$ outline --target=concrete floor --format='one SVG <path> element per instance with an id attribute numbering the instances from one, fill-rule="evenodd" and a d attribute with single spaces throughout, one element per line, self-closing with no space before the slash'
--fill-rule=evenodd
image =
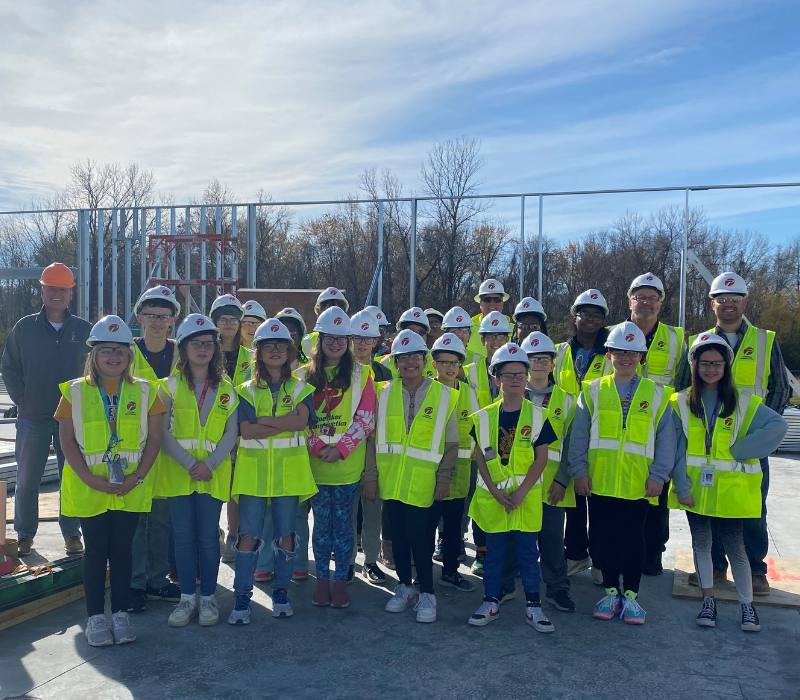
<path id="1" fill-rule="evenodd" d="M 800 698 L 800 617 L 798 610 L 759 607 L 763 632 L 749 636 L 739 630 L 737 605 L 721 602 L 717 630 L 699 629 L 693 622 L 699 604 L 671 597 L 672 575 L 668 570 L 663 576 L 644 579 L 640 598 L 648 613 L 648 623 L 639 628 L 591 619 L 591 610 L 600 593 L 586 572 L 573 578 L 573 593 L 579 609 L 576 614 L 562 614 L 546 605 L 557 632 L 543 636 L 524 624 L 522 598 L 503 605 L 500 619 L 486 628 L 470 628 L 465 621 L 481 600 L 480 586 L 472 594 L 438 589 L 439 621 L 432 625 L 415 624 L 412 613 L 393 615 L 382 611 L 389 590 L 370 586 L 359 578 L 350 590 L 353 605 L 347 610 L 315 609 L 309 603 L 315 580 L 290 586 L 295 617 L 276 621 L 269 615 L 269 589 L 259 588 L 254 597 L 254 620 L 248 628 L 230 627 L 223 621 L 217 627 L 172 629 L 165 624 L 172 605 L 151 602 L 146 612 L 134 618 L 139 639 L 135 644 L 103 649 L 89 648 L 82 633 L 85 613 L 82 600 L 0 633 L 0 697 L 118 698 L 319 697 L 566 698 L 686 698 Z M 796 495 L 800 489 L 800 460 L 773 458 L 770 511 L 771 556 L 800 558 L 800 520 Z M 690 547 L 685 515 L 673 511 L 671 538 L 664 565 L 671 566 L 677 549 Z M 222 564 L 217 595 L 224 620 L 232 604 L 232 569 Z M 44 549 L 58 549 L 60 538 L 57 523 L 44 523 L 38 541 Z"/>

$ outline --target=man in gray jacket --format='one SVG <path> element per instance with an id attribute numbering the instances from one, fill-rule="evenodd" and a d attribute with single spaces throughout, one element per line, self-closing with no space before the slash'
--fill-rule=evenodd
<path id="1" fill-rule="evenodd" d="M 14 526 L 19 542 L 19 556 L 30 555 L 38 525 L 38 502 L 39 488 L 51 445 L 55 446 L 60 477 L 64 461 L 59 440 L 58 425 L 53 416 L 60 398 L 59 383 L 75 378 L 82 374 L 88 348 L 85 342 L 92 327 L 87 321 L 71 314 L 69 308 L 75 283 L 72 273 L 63 263 L 53 263 L 44 269 L 40 278 L 43 306 L 39 313 L 25 316 L 15 324 L 7 339 L 0 364 L 0 370 L 10 397 L 18 409 L 15 452 L 17 467 Z M 80 554 L 83 550 L 79 527 L 79 519 L 60 516 L 59 521 L 67 554 Z"/>

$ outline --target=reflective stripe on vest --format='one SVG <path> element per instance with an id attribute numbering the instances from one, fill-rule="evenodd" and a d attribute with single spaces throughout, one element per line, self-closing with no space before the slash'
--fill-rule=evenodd
<path id="1" fill-rule="evenodd" d="M 475 390 L 479 407 L 484 408 L 493 402 L 490 384 L 491 380 L 485 360 L 481 361 L 465 366 L 464 371 L 467 381 L 471 386 Z"/>
<path id="2" fill-rule="evenodd" d="M 556 353 L 553 376 L 556 384 L 568 393 L 577 396 L 581 389 L 575 368 L 570 343 L 565 342 L 556 346 Z M 600 377 L 611 373 L 612 369 L 606 358 L 606 354 L 595 354 L 587 371 L 582 381 L 588 382 Z"/>
<path id="3" fill-rule="evenodd" d="M 555 385 L 552 390 L 545 414 L 557 437 L 556 441 L 550 444 L 548 448 L 548 462 L 543 475 L 543 492 L 545 499 L 560 468 L 563 448 L 563 441 L 574 417 L 576 405 L 576 397 Z M 576 505 L 573 480 L 569 478 L 564 497 L 558 505 L 562 507 L 572 507 Z"/>
<path id="4" fill-rule="evenodd" d="M 650 379 L 662 386 L 674 384 L 674 376 L 682 353 L 684 334 L 684 329 L 659 322 L 645 358 L 645 363 L 640 365 L 637 370 L 641 375 Z"/>

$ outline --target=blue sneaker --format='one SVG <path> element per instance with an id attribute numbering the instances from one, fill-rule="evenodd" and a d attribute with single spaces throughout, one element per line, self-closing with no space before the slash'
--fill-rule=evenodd
<path id="1" fill-rule="evenodd" d="M 293 610 L 288 597 L 287 589 L 281 588 L 273 591 L 272 599 L 273 603 L 272 615 L 274 618 L 291 617 L 293 614 Z"/>
<path id="2" fill-rule="evenodd" d="M 645 623 L 646 612 L 639 603 L 635 592 L 629 590 L 624 593 L 623 609 L 620 614 L 620 618 L 625 622 L 629 624 L 641 625 Z"/>
<path id="3" fill-rule="evenodd" d="M 609 620 L 613 618 L 621 612 L 623 608 L 623 602 L 617 588 L 605 588 L 606 595 L 594 606 L 593 617 L 603 620 Z"/>
<path id="4" fill-rule="evenodd" d="M 236 593 L 234 607 L 229 616 L 228 623 L 232 625 L 246 625 L 250 623 L 251 610 L 250 609 L 250 593 Z"/>

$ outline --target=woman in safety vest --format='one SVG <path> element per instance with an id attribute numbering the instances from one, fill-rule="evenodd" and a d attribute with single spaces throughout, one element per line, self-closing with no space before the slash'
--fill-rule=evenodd
<path id="1" fill-rule="evenodd" d="M 64 516 L 80 517 L 85 543 L 83 577 L 88 617 L 85 633 L 90 646 L 105 646 L 130 642 L 136 639 L 128 614 L 132 561 L 132 543 L 140 513 L 151 511 L 154 477 L 149 475 L 161 445 L 163 404 L 158 398 L 156 387 L 146 380 L 132 377 L 130 370 L 133 359 L 131 330 L 118 316 L 110 315 L 102 318 L 94 325 L 86 342 L 92 348 L 86 362 L 85 376 L 60 384 L 61 398 L 54 417 L 59 423 L 61 445 L 65 456 L 61 485 L 61 511 Z M 110 570 L 111 598 L 111 626 L 104 614 L 107 563 Z"/>
<path id="2" fill-rule="evenodd" d="M 279 319 L 268 319 L 257 329 L 254 339 L 256 354 L 253 378 L 236 388 L 240 396 L 239 417 L 241 435 L 232 489 L 232 496 L 238 500 L 240 520 L 236 552 L 234 585 L 235 603 L 228 620 L 230 624 L 250 624 L 250 602 L 258 553 L 265 544 L 261 539 L 268 499 L 273 523 L 274 539 L 265 545 L 273 547 L 275 554 L 275 573 L 272 598 L 272 617 L 289 617 L 294 613 L 287 592 L 296 550 L 295 521 L 300 502 L 309 498 L 317 492 L 309 460 L 304 432 L 313 419 L 312 387 L 292 375 L 291 366 L 296 354 L 288 329 Z"/>
<path id="3" fill-rule="evenodd" d="M 427 344 L 427 340 L 430 329 L 430 323 L 423 309 L 419 307 L 411 307 L 402 313 L 396 324 L 397 332 L 406 329 L 411 330 L 420 335 Z M 398 370 L 392 359 L 391 353 L 381 358 L 380 362 L 391 371 L 392 375 L 395 380 L 399 375 Z M 425 365 L 423 369 L 423 376 L 430 378 L 435 378 L 436 373 L 432 365 L 432 361 L 429 353 L 425 358 Z"/>
<path id="4" fill-rule="evenodd" d="M 592 559 L 601 567 L 606 595 L 595 605 L 594 618 L 608 620 L 618 615 L 628 624 L 644 624 L 646 613 L 637 600 L 644 556 L 644 526 L 649 503 L 655 503 L 674 465 L 675 433 L 671 416 L 667 411 L 671 391 L 637 374 L 637 368 L 647 351 L 645 335 L 633 322 L 625 321 L 609 332 L 605 345 L 614 373 L 584 384 L 573 421 L 569 449 L 569 473 L 575 480 L 575 494 L 589 496 L 590 544 Z"/>
<path id="5" fill-rule="evenodd" d="M 240 325 L 240 342 L 241 346 L 250 351 L 252 347 L 253 338 L 258 326 L 266 320 L 267 316 L 266 312 L 261 304 L 254 300 L 249 300 L 244 303 L 242 308 L 243 314 Z"/>
<path id="6" fill-rule="evenodd" d="M 700 627 L 715 627 L 717 610 L 713 595 L 712 528 L 720 539 L 730 562 L 740 604 L 742 631 L 760 631 L 760 622 L 754 606 L 751 570 L 743 539 L 743 518 L 758 518 L 761 514 L 761 487 L 762 475 L 759 459 L 773 452 L 783 439 L 788 427 L 783 417 L 764 405 L 760 396 L 740 394 L 733 385 L 731 368 L 733 353 L 725 339 L 713 333 L 703 333 L 696 338 L 689 351 L 692 385 L 671 397 L 677 441 L 676 459 L 669 499 L 669 507 L 685 509 L 691 532 L 695 564 L 703 596 L 703 604 L 695 620 Z"/>
<path id="7" fill-rule="evenodd" d="M 367 465 L 364 477 L 364 496 L 373 501 L 378 492 L 383 499 L 392 535 L 393 552 L 399 583 L 384 609 L 397 613 L 414 606 L 417 622 L 431 623 L 436 621 L 436 598 L 434 592 L 432 566 L 432 541 L 429 524 L 429 510 L 435 499 L 444 499 L 448 493 L 458 453 L 459 435 L 454 412 L 458 397 L 457 392 L 423 375 L 428 350 L 423 338 L 412 330 L 406 329 L 399 332 L 392 344 L 391 354 L 400 378 L 379 386 L 375 433 L 368 440 Z M 412 584 L 412 552 L 420 589 L 419 596 Z"/>
<path id="8" fill-rule="evenodd" d="M 542 609 L 539 591 L 540 583 L 537 536 L 542 524 L 542 474 L 548 461 L 548 445 L 557 439 L 543 410 L 524 398 L 529 362 L 524 352 L 516 343 L 507 343 L 495 352 L 491 359 L 491 370 L 502 391 L 501 399 L 472 415 L 473 429 L 477 444 L 475 453 L 479 472 L 475 494 L 470 505 L 470 515 L 486 534 L 487 554 L 484 566 L 484 600 L 468 621 L 471 625 L 484 626 L 498 617 L 502 582 L 502 572 L 509 540 L 513 541 L 526 597 L 526 622 L 540 632 L 554 632 L 554 627 Z"/>
<path id="9" fill-rule="evenodd" d="M 303 340 L 306 333 L 306 324 L 301 314 L 295 309 L 291 307 L 287 307 L 276 313 L 276 318 L 282 321 L 289 331 L 298 355 L 293 363 L 293 370 L 308 363 L 309 359 L 303 349 Z"/>
<path id="10" fill-rule="evenodd" d="M 315 388 L 313 398 L 316 422 L 308 437 L 312 471 L 319 490 L 310 500 L 314 518 L 312 544 L 316 567 L 317 584 L 312 601 L 314 605 L 344 608 L 350 605 L 347 582 L 354 547 L 353 528 L 353 510 L 364 469 L 367 437 L 374 430 L 375 391 L 369 367 L 354 362 L 349 346 L 351 327 L 350 319 L 340 307 L 331 307 L 320 314 L 313 329 L 318 333 L 311 361 L 305 369 L 305 379 Z M 329 580 L 331 554 L 336 562 L 332 589 Z"/>
<path id="11" fill-rule="evenodd" d="M 199 610 L 199 625 L 206 626 L 217 624 L 219 615 L 215 592 L 219 568 L 218 526 L 222 504 L 230 500 L 231 454 L 238 436 L 237 407 L 239 403 L 238 396 L 224 369 L 218 331 L 209 318 L 197 313 L 188 315 L 178 329 L 176 336 L 179 357 L 178 374 L 163 381 L 161 395 L 167 408 L 164 424 L 163 450 L 156 483 L 156 495 L 168 499 L 174 539 L 175 555 L 181 591 L 180 601 L 169 617 L 168 624 L 173 627 L 185 627 Z M 200 600 L 196 596 L 196 575 L 199 568 Z"/>
<path id="12" fill-rule="evenodd" d="M 458 306 L 454 306 L 445 313 L 442 323 L 442 328 L 443 332 L 450 332 L 457 336 L 464 346 L 467 354 L 464 361 L 464 365 L 475 363 L 482 359 L 483 355 L 478 352 L 470 352 L 469 345 L 471 335 L 472 323 L 472 319 L 465 309 Z M 462 368 L 459 374 L 459 379 L 463 381 L 467 379 Z"/>
<path id="13" fill-rule="evenodd" d="M 475 390 L 466 382 L 458 379 L 466 354 L 466 350 L 461 340 L 452 333 L 445 333 L 434 342 L 431 350 L 433 365 L 437 372 L 437 381 L 457 392 L 458 396 L 455 412 L 459 433 L 459 446 L 455 469 L 446 498 L 434 500 L 430 510 L 430 524 L 433 536 L 439 527 L 440 536 L 436 548 L 441 555 L 433 559 L 444 562 L 440 582 L 444 585 L 463 591 L 471 591 L 475 588 L 469 580 L 461 576 L 458 570 L 459 559 L 463 552 L 462 521 L 466 499 L 470 485 L 470 469 L 475 442 L 471 435 L 472 423 L 471 415 L 479 409 Z"/>

